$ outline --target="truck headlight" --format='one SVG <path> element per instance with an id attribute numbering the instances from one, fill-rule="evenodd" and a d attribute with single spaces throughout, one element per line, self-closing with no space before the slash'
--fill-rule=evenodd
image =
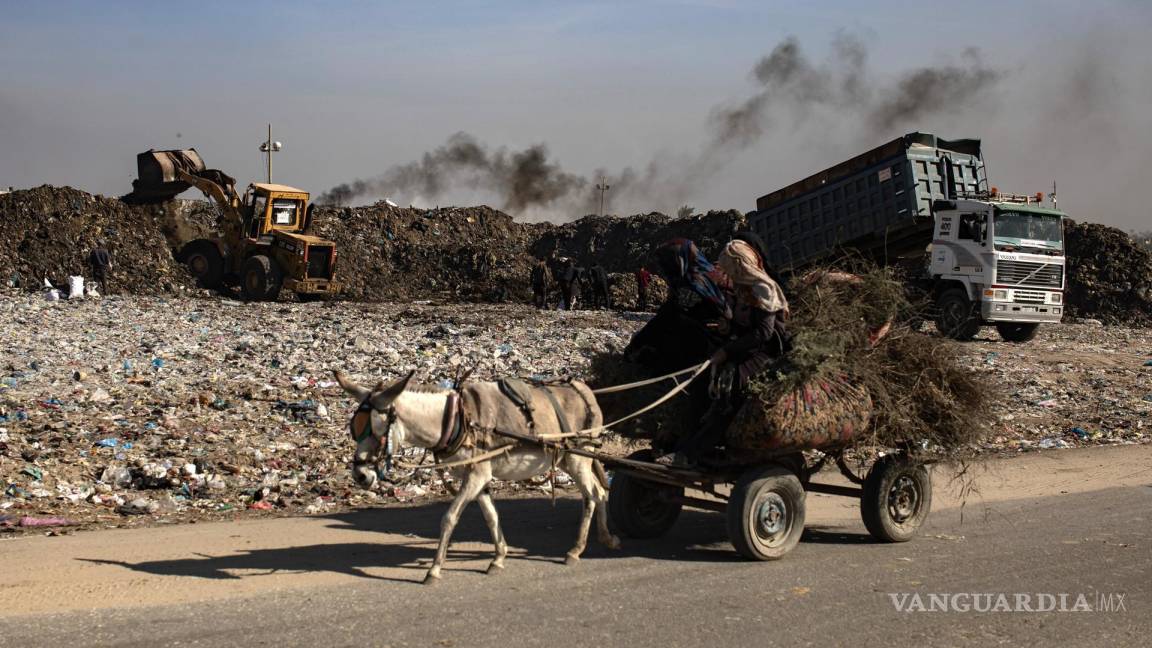
<path id="1" fill-rule="evenodd" d="M 1062 303 L 1062 293 L 1053 293 L 1050 295 L 1051 299 L 1051 303 L 1058 304 Z"/>
<path id="2" fill-rule="evenodd" d="M 1008 297 L 1008 290 L 993 290 L 993 299 L 1000 300 L 1006 300 Z"/>

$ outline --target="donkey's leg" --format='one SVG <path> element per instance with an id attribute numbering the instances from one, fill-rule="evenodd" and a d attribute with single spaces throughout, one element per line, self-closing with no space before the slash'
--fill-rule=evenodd
<path id="1" fill-rule="evenodd" d="M 443 516 L 441 524 L 441 534 L 436 554 L 432 565 L 426 575 L 424 582 L 429 585 L 439 579 L 442 565 L 445 559 L 451 535 L 457 523 L 461 512 L 465 506 L 479 495 L 491 479 L 491 470 L 489 464 L 485 463 L 473 467 L 466 475 L 458 493 Z"/>
<path id="2" fill-rule="evenodd" d="M 598 464 L 597 460 L 589 459 L 588 464 L 592 477 L 593 490 L 595 494 L 596 505 L 596 514 L 598 538 L 600 542 L 610 549 L 619 549 L 621 544 L 619 538 L 611 533 L 608 525 L 607 506 L 608 493 L 605 473 L 602 466 Z"/>
<path id="3" fill-rule="evenodd" d="M 504 566 L 504 562 L 507 552 L 507 546 L 499 522 L 497 511 L 489 491 L 486 488 L 476 497 L 492 536 L 495 548 L 495 556 L 488 569 L 489 574 L 498 573 Z"/>
<path id="4" fill-rule="evenodd" d="M 596 488 L 596 478 L 591 469 L 591 462 L 588 458 L 571 455 L 565 455 L 564 460 L 565 468 L 572 476 L 583 496 L 582 515 L 577 534 L 576 541 L 573 547 L 567 554 L 566 563 L 570 565 L 576 563 L 586 548 L 587 539 L 592 519 L 597 510 L 598 499 Z"/>

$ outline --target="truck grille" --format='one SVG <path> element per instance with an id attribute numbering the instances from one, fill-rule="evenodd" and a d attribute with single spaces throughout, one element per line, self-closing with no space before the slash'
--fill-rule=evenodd
<path id="1" fill-rule="evenodd" d="M 996 269 L 996 283 L 1009 286 L 1022 285 L 1042 287 L 1061 288 L 1063 277 L 1063 265 L 1054 263 L 1047 264 L 1038 262 L 1022 261 L 999 260 Z"/>
<path id="2" fill-rule="evenodd" d="M 307 278 L 312 279 L 327 279 L 331 278 L 330 269 L 331 255 L 333 248 L 330 246 L 309 246 L 308 252 L 307 273 Z"/>
<path id="3" fill-rule="evenodd" d="M 1014 290 L 1013 293 L 1014 297 L 1014 301 L 1020 302 L 1035 303 L 1041 304 L 1045 303 L 1045 293 L 1041 291 L 1019 290 Z"/>

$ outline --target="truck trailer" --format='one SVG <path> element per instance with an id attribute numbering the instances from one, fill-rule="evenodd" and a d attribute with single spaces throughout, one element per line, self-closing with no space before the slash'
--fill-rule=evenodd
<path id="1" fill-rule="evenodd" d="M 1063 213 L 1056 209 L 1054 195 L 1050 207 L 1042 206 L 1043 194 L 1023 196 L 1003 193 L 989 185 L 979 139 L 944 140 L 932 134 L 913 132 L 757 199 L 757 209 L 749 215 L 749 224 L 766 242 L 767 262 L 784 271 L 794 272 L 853 253 L 886 265 L 901 265 L 911 288 L 931 298 L 931 313 L 941 334 L 960 340 L 972 339 L 983 325 L 994 325 L 1003 339 L 1019 343 L 1032 339 L 1041 323 L 1059 323 L 1062 317 L 1065 262 L 1063 243 Z"/>

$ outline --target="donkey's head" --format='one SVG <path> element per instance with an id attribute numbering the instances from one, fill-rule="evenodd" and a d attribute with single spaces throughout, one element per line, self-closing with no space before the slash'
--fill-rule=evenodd
<path id="1" fill-rule="evenodd" d="M 371 389 L 361 386 L 339 371 L 335 371 L 336 380 L 347 393 L 358 401 L 359 405 L 349 423 L 349 431 L 356 444 L 353 461 L 353 477 L 358 485 L 366 489 L 371 488 L 377 480 L 376 465 L 381 449 L 396 441 L 392 439 L 393 427 L 396 421 L 395 401 L 407 387 L 415 372 L 410 372 L 405 376 L 390 383 L 381 382 Z"/>

